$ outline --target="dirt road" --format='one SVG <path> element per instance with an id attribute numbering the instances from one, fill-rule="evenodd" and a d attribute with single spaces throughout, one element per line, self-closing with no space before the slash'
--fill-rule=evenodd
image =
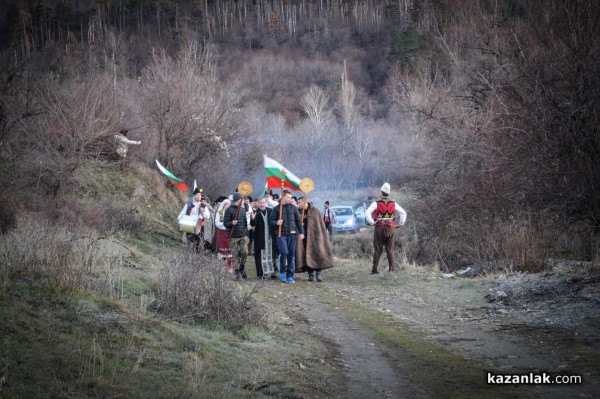
<path id="1" fill-rule="evenodd" d="M 295 304 L 287 311 L 299 314 L 306 321 L 308 330 L 330 344 L 334 352 L 341 379 L 345 382 L 347 398 L 376 397 L 411 398 L 468 396 L 503 397 L 523 397 L 558 398 L 570 397 L 593 398 L 600 394 L 598 375 L 598 341 L 577 340 L 568 330 L 541 328 L 534 328 L 535 318 L 531 317 L 532 324 L 524 324 L 523 314 L 518 309 L 492 304 L 484 297 L 494 286 L 493 280 L 486 279 L 442 281 L 437 273 L 420 270 L 409 270 L 372 276 L 357 262 L 338 261 L 338 267 L 324 273 L 325 282 L 306 282 L 306 275 L 299 275 L 295 285 L 269 280 L 262 288 L 275 292 L 287 302 Z M 491 386 L 486 381 L 486 371 L 498 374 L 548 373 L 583 377 L 583 384 L 557 385 L 523 385 Z"/>

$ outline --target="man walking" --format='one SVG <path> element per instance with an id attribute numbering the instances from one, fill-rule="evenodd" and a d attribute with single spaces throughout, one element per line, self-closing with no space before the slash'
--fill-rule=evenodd
<path id="1" fill-rule="evenodd" d="M 378 274 L 378 263 L 384 247 L 385 248 L 388 260 L 389 268 L 390 272 L 395 271 L 394 254 L 394 232 L 395 228 L 400 227 L 406 222 L 406 212 L 396 202 L 392 201 L 388 198 L 391 190 L 389 183 L 385 182 L 381 188 L 381 194 L 380 199 L 372 203 L 366 211 L 365 218 L 370 225 L 375 225 L 373 245 L 374 249 L 371 274 Z M 398 213 L 399 219 L 399 224 L 395 226 L 396 213 Z"/>
<path id="2" fill-rule="evenodd" d="M 247 275 L 245 271 L 245 262 L 247 257 L 248 241 L 248 216 L 245 208 L 243 205 L 243 198 L 239 192 L 234 192 L 232 199 L 231 206 L 227 208 L 224 215 L 223 224 L 226 228 L 226 232 L 230 240 L 230 247 L 232 256 L 237 260 L 235 268 L 235 279 L 238 280 L 242 278 L 246 279 Z"/>
<path id="3" fill-rule="evenodd" d="M 267 207 L 267 201 L 265 197 L 261 197 L 258 201 L 258 206 L 257 210 L 252 212 L 251 224 L 254 228 L 253 232 L 254 244 L 254 253 L 257 277 L 261 278 L 265 277 L 264 272 L 273 272 L 273 263 L 276 259 L 276 236 L 273 228 L 270 224 L 270 220 L 272 215 L 273 210 Z"/>
<path id="4" fill-rule="evenodd" d="M 303 224 L 305 236 L 304 240 L 298 240 L 296 251 L 296 271 L 301 272 L 305 271 L 308 272 L 308 281 L 315 281 L 315 273 L 317 282 L 322 281 L 322 270 L 334 267 L 332 248 L 328 239 L 324 221 L 322 217 L 322 213 L 313 204 L 308 202 L 305 197 L 301 197 L 298 201 L 301 212 L 303 211 Z"/>
<path id="5" fill-rule="evenodd" d="M 336 218 L 335 212 L 329 207 L 329 201 L 325 201 L 324 205 L 324 209 L 322 212 L 323 219 L 326 229 L 328 232 L 329 237 L 331 237 L 332 236 L 333 226 L 335 224 Z"/>
<path id="6" fill-rule="evenodd" d="M 278 235 L 277 242 L 280 255 L 280 280 L 284 282 L 295 283 L 294 277 L 295 267 L 295 255 L 297 236 L 300 240 L 304 240 L 304 231 L 298 207 L 292 204 L 292 196 L 290 192 L 285 190 L 279 206 L 275 207 L 273 210 L 270 222 L 277 230 Z"/>

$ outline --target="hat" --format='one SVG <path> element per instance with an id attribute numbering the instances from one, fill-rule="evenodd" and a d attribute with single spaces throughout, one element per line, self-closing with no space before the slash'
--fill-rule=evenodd
<path id="1" fill-rule="evenodd" d="M 202 190 L 200 188 L 196 187 L 193 192 L 193 195 L 200 193 L 202 193 Z"/>
<path id="2" fill-rule="evenodd" d="M 389 195 L 391 190 L 390 188 L 390 184 L 386 182 L 385 182 L 381 188 L 381 192 L 385 194 Z"/>
<path id="3" fill-rule="evenodd" d="M 236 202 L 242 198 L 241 194 L 238 192 L 234 192 L 232 197 L 232 201 L 235 202 Z"/>
<path id="4" fill-rule="evenodd" d="M 329 201 L 327 201 L 329 200 L 325 201 L 324 205 L 325 203 L 325 205 L 329 205 Z"/>

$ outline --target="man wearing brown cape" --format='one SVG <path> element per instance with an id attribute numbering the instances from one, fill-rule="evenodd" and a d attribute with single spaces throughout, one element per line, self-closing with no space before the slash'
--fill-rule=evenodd
<path id="1" fill-rule="evenodd" d="M 314 281 L 316 271 L 316 281 L 322 281 L 321 271 L 330 268 L 334 267 L 332 250 L 325 225 L 319 209 L 307 201 L 303 197 L 298 200 L 300 211 L 303 216 L 303 220 L 305 236 L 303 240 L 298 240 L 296 250 L 296 272 L 308 272 L 308 281 Z"/>

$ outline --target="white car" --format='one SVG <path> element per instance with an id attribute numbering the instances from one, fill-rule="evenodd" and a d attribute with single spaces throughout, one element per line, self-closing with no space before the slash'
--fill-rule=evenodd
<path id="1" fill-rule="evenodd" d="M 346 205 L 341 205 L 339 206 L 332 206 L 331 208 L 335 213 L 336 222 L 333 225 L 333 229 L 335 233 L 349 232 L 353 234 L 357 233 L 363 223 L 361 223 L 358 216 L 355 212 L 352 206 Z M 363 221 L 364 219 L 364 209 L 363 211 Z"/>

